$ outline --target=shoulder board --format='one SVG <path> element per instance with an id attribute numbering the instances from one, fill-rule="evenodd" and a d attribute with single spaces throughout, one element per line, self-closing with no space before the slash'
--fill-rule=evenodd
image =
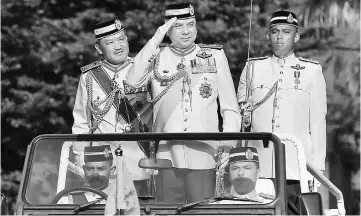
<path id="1" fill-rule="evenodd" d="M 168 43 L 161 43 L 160 42 L 159 47 L 167 47 L 171 45 Z"/>
<path id="2" fill-rule="evenodd" d="M 262 57 L 256 57 L 247 59 L 247 61 L 251 61 L 262 60 L 269 58 L 269 56 L 266 56 Z"/>
<path id="3" fill-rule="evenodd" d="M 101 62 L 100 61 L 96 61 L 92 63 L 85 66 L 81 67 L 81 72 L 84 73 L 85 73 L 91 69 L 92 69 L 101 65 Z"/>
<path id="4" fill-rule="evenodd" d="M 267 199 L 273 199 L 276 197 L 273 195 L 266 194 L 262 192 L 258 194 L 260 197 Z"/>
<path id="5" fill-rule="evenodd" d="M 299 57 L 300 62 L 301 61 L 308 62 L 315 64 L 320 64 L 318 61 L 304 58 L 303 57 Z"/>
<path id="6" fill-rule="evenodd" d="M 196 44 L 201 48 L 205 48 L 218 49 L 221 50 L 219 49 L 223 49 L 223 45 L 217 44 Z"/>

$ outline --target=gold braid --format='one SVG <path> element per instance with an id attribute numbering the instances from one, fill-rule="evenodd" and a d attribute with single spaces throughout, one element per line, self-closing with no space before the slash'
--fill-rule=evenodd
<path id="1" fill-rule="evenodd" d="M 150 72 L 151 71 L 153 70 L 154 72 L 155 78 L 159 80 L 163 80 L 170 81 L 170 82 L 164 90 L 153 99 L 151 99 L 151 95 L 150 94 L 148 90 L 147 97 L 147 101 L 150 103 L 154 104 L 156 103 L 166 94 L 176 81 L 178 81 L 181 77 L 187 78 L 187 72 L 185 69 L 181 69 L 175 74 L 171 76 L 162 76 L 160 75 L 158 70 L 159 66 L 159 54 L 155 60 L 154 71 L 152 67 L 149 67 Z"/>
<path id="2" fill-rule="evenodd" d="M 114 89 L 108 94 L 104 100 L 98 102 L 98 101 L 95 102 L 95 106 L 97 106 L 99 110 L 94 109 L 93 102 L 92 104 L 93 91 L 92 72 L 89 72 L 86 77 L 87 100 L 87 106 L 90 110 L 90 115 L 94 116 L 95 120 L 91 125 L 89 130 L 89 134 L 90 133 L 94 132 L 102 121 L 104 117 L 109 111 L 113 103 L 115 97 L 118 92 L 120 93 L 120 88 L 118 88 L 118 87 Z M 99 105 L 104 104 L 102 103 L 106 103 L 103 109 L 101 110 L 99 109 Z"/>

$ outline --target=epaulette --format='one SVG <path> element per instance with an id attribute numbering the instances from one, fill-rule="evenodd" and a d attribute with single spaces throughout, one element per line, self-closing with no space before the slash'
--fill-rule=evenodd
<path id="1" fill-rule="evenodd" d="M 96 61 L 92 63 L 85 66 L 81 67 L 81 72 L 84 73 L 85 73 L 91 69 L 92 69 L 101 65 L 101 62 L 100 61 Z"/>
<path id="2" fill-rule="evenodd" d="M 247 59 L 247 61 L 251 61 L 262 60 L 266 59 L 270 56 L 266 56 L 262 57 L 256 57 Z"/>
<path id="3" fill-rule="evenodd" d="M 160 42 L 159 47 L 167 47 L 171 45 L 168 43 L 161 43 Z"/>
<path id="4" fill-rule="evenodd" d="M 276 197 L 273 195 L 266 194 L 262 192 L 257 194 L 259 195 L 259 196 L 263 198 L 269 199 L 273 199 L 272 200 Z"/>
<path id="5" fill-rule="evenodd" d="M 299 57 L 300 62 L 301 61 L 308 62 L 315 64 L 320 64 L 318 61 L 304 58 L 303 57 Z"/>
<path id="6" fill-rule="evenodd" d="M 219 49 L 223 49 L 223 45 L 217 44 L 196 44 L 201 48 L 205 48 L 218 49 L 221 50 Z"/>

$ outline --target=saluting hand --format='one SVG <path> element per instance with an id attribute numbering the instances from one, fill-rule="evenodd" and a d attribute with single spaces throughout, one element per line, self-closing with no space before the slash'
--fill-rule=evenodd
<path id="1" fill-rule="evenodd" d="M 173 25 L 174 23 L 177 19 L 176 17 L 173 17 L 164 24 L 158 28 L 156 32 L 153 37 L 155 40 L 155 41 L 157 44 L 158 45 L 162 42 L 165 35 L 168 31 Z"/>

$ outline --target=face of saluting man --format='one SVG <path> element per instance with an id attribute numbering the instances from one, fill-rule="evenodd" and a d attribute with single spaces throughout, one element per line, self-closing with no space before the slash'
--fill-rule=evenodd
<path id="1" fill-rule="evenodd" d="M 184 49 L 190 47 L 194 42 L 196 38 L 197 34 L 196 23 L 196 19 L 194 18 L 190 18 L 188 19 L 177 19 L 173 26 L 170 29 L 167 34 L 170 38 L 172 42 L 172 45 L 178 48 Z"/>

